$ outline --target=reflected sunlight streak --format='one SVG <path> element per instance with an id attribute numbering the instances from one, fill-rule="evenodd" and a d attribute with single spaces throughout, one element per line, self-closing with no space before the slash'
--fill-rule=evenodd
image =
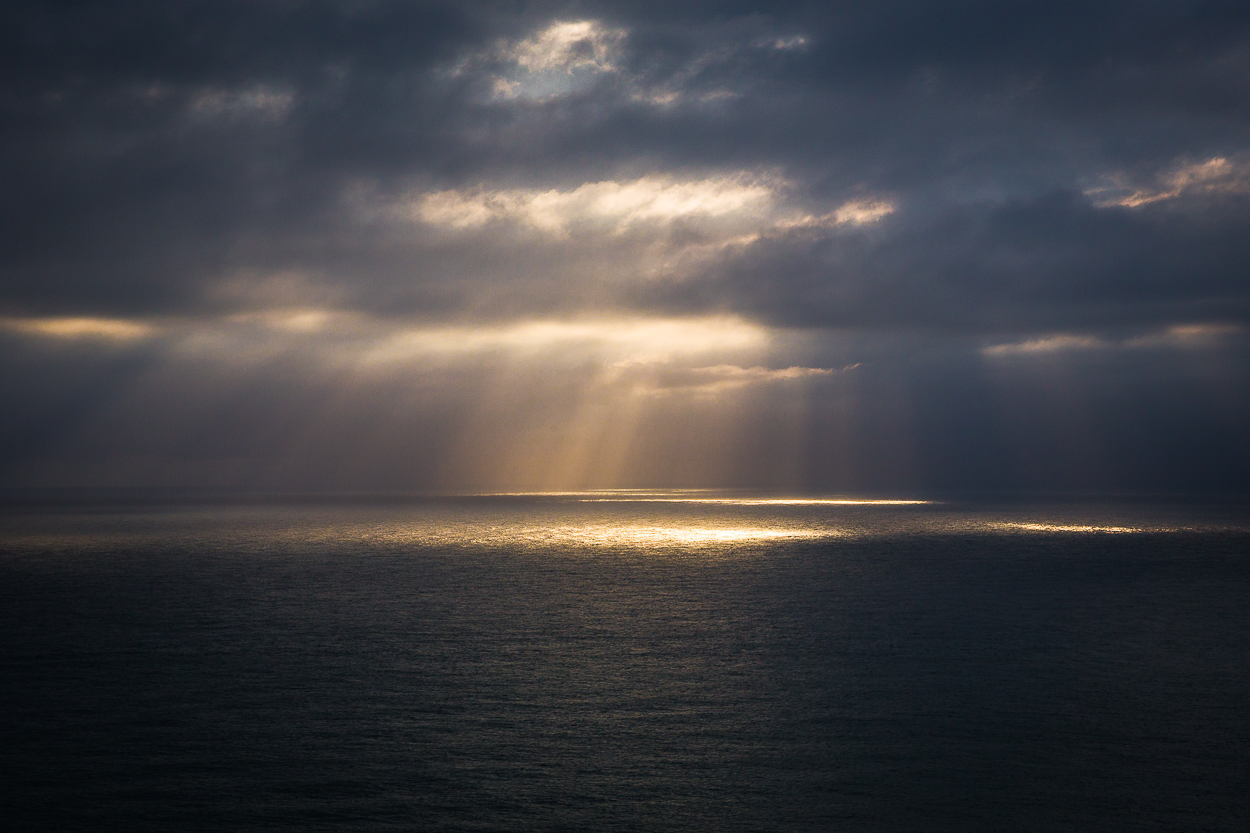
<path id="1" fill-rule="evenodd" d="M 756 498 L 711 498 L 689 497 L 597 497 L 593 498 L 579 498 L 579 502 L 629 502 L 658 503 L 684 503 L 747 506 L 821 505 L 869 506 L 874 505 L 921 505 L 934 503 L 926 500 L 886 499 L 821 499 L 787 498 L 772 499 Z"/>
<path id="2" fill-rule="evenodd" d="M 564 526 L 542 527 L 522 530 L 513 534 L 530 543 L 571 543 L 595 547 L 672 545 L 690 547 L 694 546 L 782 539 L 829 537 L 836 533 L 826 530 L 777 528 L 773 527 L 729 527 L 611 524 L 587 524 L 578 526 Z"/>
<path id="3" fill-rule="evenodd" d="M 1145 528 L 1134 527 L 1089 525 L 1069 525 L 1034 523 L 1021 523 L 1005 522 L 990 525 L 994 528 L 1007 531 L 1030 532 L 1098 533 L 1113 534 L 1125 534 L 1147 532 Z"/>

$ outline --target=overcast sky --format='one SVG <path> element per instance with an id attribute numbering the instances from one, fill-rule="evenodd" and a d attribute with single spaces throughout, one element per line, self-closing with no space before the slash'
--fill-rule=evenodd
<path id="1" fill-rule="evenodd" d="M 257 490 L 440 491 L 707 486 L 904 494 L 959 489 L 1166 491 L 1250 491 L 1250 7 L 1243 2 L 459 3 L 452 2 L 10 2 L 0 14 L 0 391 L 0 486 L 234 487 Z"/>

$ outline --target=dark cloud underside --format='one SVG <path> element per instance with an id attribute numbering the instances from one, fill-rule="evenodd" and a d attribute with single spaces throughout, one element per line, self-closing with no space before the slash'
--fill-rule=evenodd
<path id="1" fill-rule="evenodd" d="M 0 12 L 0 335 L 4 342 L 0 480 L 9 485 L 184 483 L 294 489 L 407 489 L 703 484 L 825 489 L 996 488 L 1243 490 L 1250 486 L 1250 352 L 1250 13 L 1244 3 L 406 3 L 13 3 Z"/>

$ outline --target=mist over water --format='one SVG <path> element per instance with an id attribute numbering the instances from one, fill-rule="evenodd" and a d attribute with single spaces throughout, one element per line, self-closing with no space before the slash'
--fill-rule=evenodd
<path id="1" fill-rule="evenodd" d="M 0 613 L 7 829 L 87 830 L 1242 830 L 1250 819 L 1250 520 L 1243 505 L 1136 503 L 891 503 L 771 498 L 707 492 L 604 492 L 372 502 L 282 501 L 206 505 L 30 505 L 0 512 Z"/>

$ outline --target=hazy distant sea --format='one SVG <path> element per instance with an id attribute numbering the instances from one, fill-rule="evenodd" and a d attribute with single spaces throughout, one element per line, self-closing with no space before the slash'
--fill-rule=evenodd
<path id="1" fill-rule="evenodd" d="M 0 675 L 4 830 L 312 830 L 1243 831 L 1250 829 L 1250 521 L 1244 505 L 1109 502 L 885 504 L 777 503 L 709 493 L 597 494 L 377 501 L 279 501 L 160 505 L 30 502 L 0 509 Z"/>

